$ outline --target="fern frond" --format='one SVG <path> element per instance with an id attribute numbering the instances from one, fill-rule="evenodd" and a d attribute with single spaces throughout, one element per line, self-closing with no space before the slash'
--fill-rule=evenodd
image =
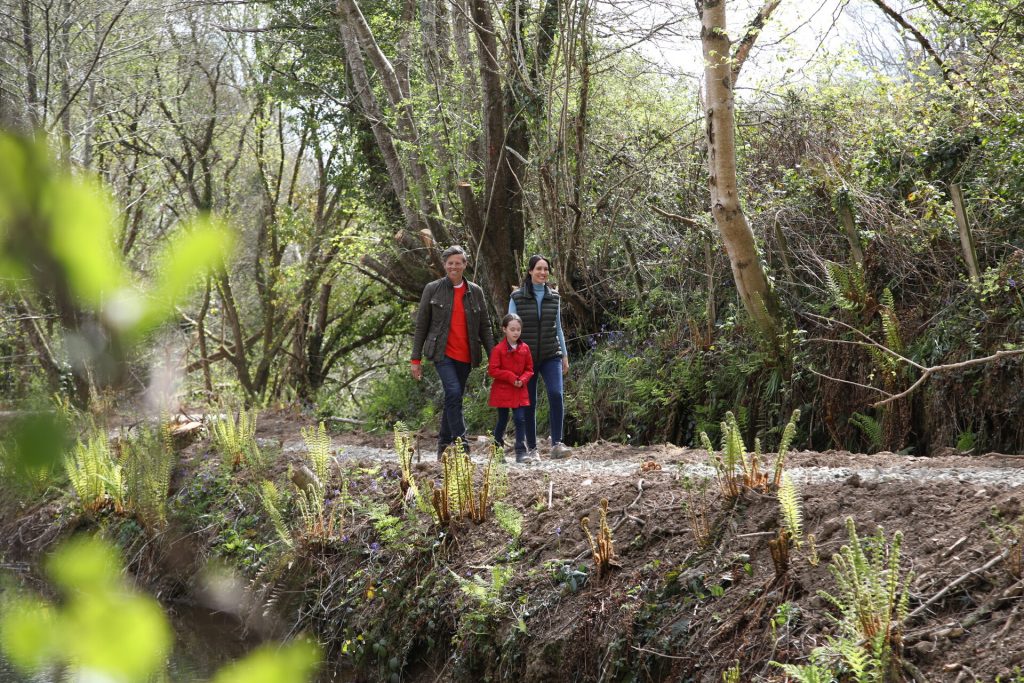
<path id="1" fill-rule="evenodd" d="M 782 523 L 795 547 L 799 548 L 802 544 L 802 513 L 799 496 L 796 486 L 790 477 L 784 473 L 777 495 L 779 501 Z"/>
<path id="2" fill-rule="evenodd" d="M 328 483 L 329 468 L 332 452 L 330 438 L 326 431 L 324 423 L 320 422 L 316 428 L 301 428 L 301 434 L 307 449 L 307 456 L 312 470 L 321 482 Z"/>
<path id="3" fill-rule="evenodd" d="M 284 544 L 290 548 L 293 547 L 293 542 L 282 513 L 282 503 L 280 491 L 272 481 L 265 480 L 261 483 L 260 492 L 260 498 L 262 506 L 270 519 L 277 535 Z"/>
<path id="4" fill-rule="evenodd" d="M 876 450 L 881 447 L 883 437 L 883 433 L 881 425 L 875 418 L 859 413 L 855 413 L 849 417 L 849 423 L 853 425 L 859 429 L 868 443 L 868 447 L 872 450 Z"/>

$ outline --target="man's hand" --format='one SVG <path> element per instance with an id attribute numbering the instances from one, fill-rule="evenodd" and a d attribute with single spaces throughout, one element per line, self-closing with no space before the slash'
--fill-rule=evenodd
<path id="1" fill-rule="evenodd" d="M 422 366 L 419 364 L 411 364 L 411 374 L 414 380 L 419 381 L 422 379 Z"/>
<path id="2" fill-rule="evenodd" d="M 563 375 L 567 374 L 569 367 L 569 361 L 567 356 L 562 356 L 562 371 Z"/>

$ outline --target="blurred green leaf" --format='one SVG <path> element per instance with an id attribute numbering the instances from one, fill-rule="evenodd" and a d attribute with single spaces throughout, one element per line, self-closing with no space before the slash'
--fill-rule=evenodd
<path id="1" fill-rule="evenodd" d="M 89 593 L 94 594 L 98 593 L 103 594 L 114 591 L 120 582 L 121 563 L 116 551 L 109 545 L 97 539 L 89 537 L 79 537 L 64 543 L 47 559 L 47 567 L 49 575 L 61 588 L 71 594 Z"/>
<path id="2" fill-rule="evenodd" d="M 221 221 L 209 216 L 196 218 L 188 227 L 182 229 L 170 242 L 159 260 L 161 267 L 152 290 L 152 299 L 138 328 L 143 331 L 160 323 L 173 312 L 174 306 L 182 301 L 201 281 L 201 277 L 225 262 L 231 250 L 234 236 Z"/>
<path id="3" fill-rule="evenodd" d="M 64 451 L 70 444 L 65 423 L 55 415 L 46 413 L 22 418 L 12 428 L 10 434 L 10 443 L 11 463 L 14 471 L 18 476 L 41 470 L 53 468 L 61 463 Z"/>
<path id="4" fill-rule="evenodd" d="M 320 661 L 319 647 L 309 641 L 297 641 L 283 647 L 265 646 L 254 651 L 242 660 L 226 666 L 215 676 L 212 683 L 294 683 L 311 680 Z"/>
<path id="5" fill-rule="evenodd" d="M 73 292 L 82 302 L 98 308 L 105 297 L 112 297 L 127 284 L 121 260 L 116 256 L 113 237 L 114 213 L 110 198 L 98 184 L 76 178 L 64 177 L 49 185 L 47 200 L 51 203 L 50 241 L 53 254 L 64 267 Z"/>
<path id="6" fill-rule="evenodd" d="M 0 645 L 10 661 L 20 668 L 30 671 L 36 670 L 53 660 L 60 645 L 55 628 L 56 616 L 48 605 L 35 599 L 17 598 L 6 604 L 0 618 Z"/>
<path id="7" fill-rule="evenodd" d="M 81 595 L 71 602 L 62 617 L 63 642 L 67 648 L 68 659 L 74 666 L 104 672 L 124 681 L 144 681 L 163 666 L 172 644 L 172 633 L 160 605 L 151 598 L 121 590 L 107 593 L 94 593 Z"/>

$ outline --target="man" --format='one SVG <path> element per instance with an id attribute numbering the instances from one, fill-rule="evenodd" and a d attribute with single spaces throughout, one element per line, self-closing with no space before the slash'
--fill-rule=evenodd
<path id="1" fill-rule="evenodd" d="M 444 405 L 438 439 L 438 461 L 446 449 L 459 438 L 468 449 L 463 411 L 463 395 L 471 368 L 486 357 L 493 344 L 483 289 L 463 278 L 468 261 L 465 252 L 461 246 L 451 246 L 441 254 L 446 276 L 425 286 L 417 312 L 411 360 L 411 372 L 414 379 L 422 380 L 421 357 L 432 361 L 440 377 L 444 392 Z"/>

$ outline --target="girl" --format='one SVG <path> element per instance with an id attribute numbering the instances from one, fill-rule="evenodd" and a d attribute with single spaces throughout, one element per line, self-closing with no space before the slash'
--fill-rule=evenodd
<path id="1" fill-rule="evenodd" d="M 491 352 L 487 373 L 494 379 L 491 388 L 489 405 L 498 408 L 498 418 L 494 433 L 495 444 L 504 449 L 504 436 L 511 410 L 515 425 L 515 454 L 517 463 L 529 463 L 533 459 L 527 455 L 526 438 L 526 408 L 530 402 L 526 386 L 533 374 L 533 361 L 529 347 L 520 341 L 522 330 L 522 320 L 517 314 L 509 314 L 502 319 L 503 340 L 496 345 Z"/>
<path id="2" fill-rule="evenodd" d="M 509 306 L 509 313 L 522 316 L 522 337 L 530 345 L 535 373 L 528 383 L 529 406 L 526 412 L 527 446 L 531 457 L 536 458 L 536 412 L 538 375 L 544 378 L 549 405 L 551 446 L 550 457 L 557 459 L 566 457 L 571 454 L 571 449 L 562 443 L 564 407 L 563 398 L 563 375 L 569 370 L 568 354 L 561 324 L 559 294 L 547 285 L 550 270 L 549 259 L 540 255 L 534 255 L 529 260 L 527 275 L 521 287 L 513 293 Z"/>

